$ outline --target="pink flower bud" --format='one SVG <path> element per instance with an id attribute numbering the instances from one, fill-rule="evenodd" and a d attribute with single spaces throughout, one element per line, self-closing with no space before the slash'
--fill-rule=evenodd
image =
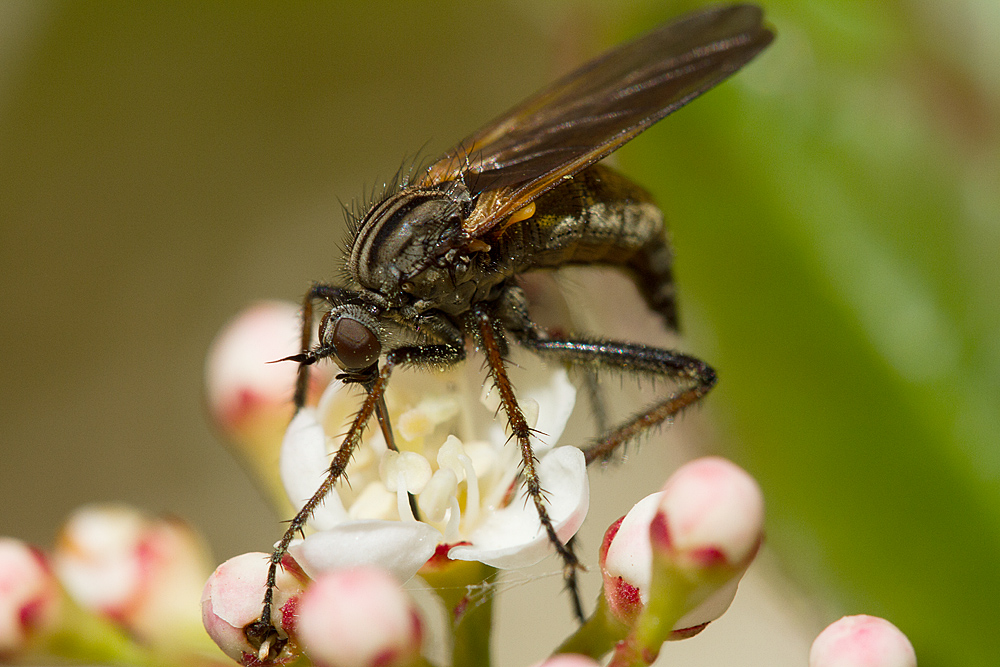
<path id="1" fill-rule="evenodd" d="M 270 556 L 263 553 L 247 553 L 233 558 L 220 565 L 208 579 L 201 598 L 203 624 L 210 637 L 229 656 L 245 665 L 261 664 L 257 655 L 259 649 L 248 642 L 244 633 L 244 627 L 260 618 Z M 285 560 L 287 567 L 278 569 L 278 579 L 272 609 L 272 620 L 287 634 L 294 622 L 298 600 L 304 586 L 305 577 L 290 558 Z M 277 662 L 286 662 L 298 656 L 297 649 L 289 644 Z"/>
<path id="2" fill-rule="evenodd" d="M 305 652 L 315 664 L 325 667 L 391 667 L 411 664 L 419 658 L 422 638 L 422 623 L 413 603 L 392 576 L 378 568 L 360 567 L 322 574 L 306 591 L 299 605 L 299 616 L 295 632 Z"/>
<path id="3" fill-rule="evenodd" d="M 18 540 L 10 538 L 0 538 L 0 661 L 25 649 L 32 639 L 53 626 L 56 621 L 60 607 L 60 595 L 58 585 L 42 552 Z"/>
<path id="4" fill-rule="evenodd" d="M 693 569 L 719 567 L 744 569 L 756 553 L 762 539 L 764 506 L 762 494 L 755 480 L 738 466 L 721 457 L 705 457 L 683 465 L 668 479 L 663 489 L 657 513 L 650 525 L 650 537 L 654 551 L 668 556 L 678 566 Z"/>
<path id="5" fill-rule="evenodd" d="M 178 638 L 200 636 L 197 601 L 209 569 L 207 550 L 197 535 L 179 519 L 153 519 L 129 507 L 108 505 L 83 507 L 73 513 L 61 531 L 53 557 L 55 571 L 71 597 L 83 608 L 109 618 L 150 643 L 177 645 L 184 642 Z"/>
<path id="6" fill-rule="evenodd" d="M 242 443 L 270 437 L 275 448 L 280 444 L 282 433 L 292 415 L 293 407 L 291 402 L 298 365 L 292 362 L 271 363 L 300 351 L 301 323 L 298 305 L 274 301 L 255 304 L 240 314 L 221 331 L 214 340 L 206 362 L 205 377 L 207 401 L 211 415 L 224 432 Z M 312 369 L 311 390 L 326 384 L 330 371 L 320 364 Z"/>
<path id="7" fill-rule="evenodd" d="M 809 662 L 810 667 L 916 667 L 917 663 L 914 649 L 905 635 L 890 622 L 881 618 L 864 615 L 843 617 L 829 626 L 816 638 L 810 651 Z"/>
<path id="8" fill-rule="evenodd" d="M 635 505 L 628 514 L 608 529 L 601 550 L 601 567 L 604 580 L 604 593 L 610 612 L 621 622 L 631 626 L 650 600 L 654 556 L 662 561 L 661 567 L 679 568 L 697 584 L 688 596 L 688 612 L 673 625 L 672 639 L 691 637 L 726 611 L 735 595 L 739 580 L 761 542 L 763 514 L 762 496 L 756 482 L 737 466 L 721 458 L 703 458 L 687 464 L 674 473 L 660 492 L 648 496 Z"/>
<path id="9" fill-rule="evenodd" d="M 720 617 L 729 607 L 735 597 L 740 579 L 761 545 L 763 532 L 764 505 L 762 492 L 754 479 L 738 466 L 721 457 L 705 457 L 688 463 L 677 470 L 664 485 L 657 512 L 650 525 L 650 538 L 655 557 L 663 559 L 702 585 L 691 592 L 688 602 L 690 611 L 675 624 L 673 639 L 682 639 L 696 635 L 710 622 Z"/>

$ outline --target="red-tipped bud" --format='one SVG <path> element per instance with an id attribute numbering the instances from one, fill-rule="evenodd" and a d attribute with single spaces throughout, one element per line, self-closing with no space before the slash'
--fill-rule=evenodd
<path id="1" fill-rule="evenodd" d="M 627 625 L 633 624 L 654 595 L 678 595 L 677 590 L 655 591 L 654 569 L 673 571 L 690 583 L 680 608 L 685 610 L 683 616 L 671 624 L 674 640 L 693 636 L 727 609 L 735 595 L 738 582 L 761 542 L 763 514 L 763 500 L 757 483 L 737 466 L 721 458 L 709 457 L 686 464 L 674 473 L 661 491 L 642 500 L 624 517 L 607 531 L 601 553 L 605 598 L 613 615 Z"/>
<path id="2" fill-rule="evenodd" d="M 200 633 L 196 602 L 210 567 L 206 548 L 197 534 L 179 519 L 150 517 L 129 507 L 116 505 L 94 505 L 81 508 L 72 514 L 61 530 L 53 557 L 55 571 L 70 596 L 83 608 L 112 620 L 149 643 L 177 646 L 179 637 L 199 637 Z"/>
<path id="3" fill-rule="evenodd" d="M 53 626 L 57 619 L 60 606 L 60 594 L 57 582 L 42 552 L 18 540 L 10 538 L 0 538 L 0 662 L 28 648 L 33 639 Z"/>
<path id="4" fill-rule="evenodd" d="M 300 351 L 301 343 L 301 319 L 298 306 L 288 302 L 271 301 L 258 303 L 245 310 L 225 326 L 213 341 L 206 363 L 205 374 L 206 396 L 210 414 L 217 425 L 262 476 L 267 476 L 279 449 L 283 432 L 293 414 L 292 395 L 295 386 L 298 364 L 290 361 L 276 362 Z M 317 396 L 320 388 L 326 385 L 330 377 L 330 366 L 321 363 L 311 369 L 310 396 Z"/>
<path id="5" fill-rule="evenodd" d="M 248 553 L 233 558 L 220 565 L 210 577 L 205 585 L 201 600 L 203 624 L 210 637 L 228 655 L 244 665 L 260 664 L 258 656 L 260 648 L 249 643 L 243 629 L 260 617 L 270 556 L 262 553 Z M 286 636 L 293 625 L 297 603 L 304 586 L 304 576 L 290 560 L 291 567 L 278 570 L 278 580 L 272 607 L 272 621 Z M 286 662 L 298 656 L 297 649 L 289 644 L 277 662 Z"/>
<path id="6" fill-rule="evenodd" d="M 213 341 L 205 366 L 205 392 L 210 416 L 233 448 L 255 472 L 261 484 L 270 491 L 275 502 L 280 506 L 287 501 L 274 472 L 274 463 L 278 458 L 285 429 L 294 412 L 292 400 L 299 365 L 292 361 L 278 361 L 301 350 L 301 318 L 298 307 L 290 302 L 268 301 L 252 305 L 226 325 Z M 311 367 L 308 398 L 315 398 L 329 381 L 332 364 L 316 364 Z"/>

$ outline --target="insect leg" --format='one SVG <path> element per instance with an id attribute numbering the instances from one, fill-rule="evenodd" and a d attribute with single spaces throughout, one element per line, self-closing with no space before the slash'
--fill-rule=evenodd
<path id="1" fill-rule="evenodd" d="M 537 470 L 538 460 L 534 454 L 530 441 L 531 429 L 528 425 L 518 404 L 505 367 L 506 340 L 497 323 L 482 307 L 477 307 L 472 314 L 474 332 L 487 359 L 488 365 L 514 438 L 522 454 L 522 472 L 527 492 L 537 511 L 541 524 L 554 548 L 563 560 L 566 585 L 571 595 L 576 616 L 582 623 L 584 616 L 575 574 L 580 565 L 571 545 L 561 543 L 546 507 L 545 493 L 541 486 Z"/>
<path id="2" fill-rule="evenodd" d="M 272 623 L 272 605 L 278 567 L 281 563 L 293 538 L 302 532 L 313 512 L 343 476 L 368 422 L 379 406 L 392 371 L 399 364 L 415 365 L 438 364 L 451 365 L 465 358 L 465 348 L 461 345 L 436 345 L 402 347 L 389 352 L 381 369 L 374 365 L 365 377 L 359 376 L 348 380 L 364 385 L 367 390 L 364 402 L 353 420 L 339 449 L 334 453 L 326 478 L 289 523 L 285 533 L 275 547 L 269 560 L 267 582 L 260 619 L 246 626 L 244 633 L 253 646 L 261 649 L 261 660 L 274 659 L 284 645 Z M 315 286 L 306 301 L 309 305 L 317 290 Z"/>
<path id="3" fill-rule="evenodd" d="M 300 349 L 303 356 L 310 351 L 312 342 L 313 308 L 314 301 L 321 299 L 336 303 L 342 300 L 349 290 L 322 283 L 314 283 L 303 298 Z M 293 400 L 294 405 L 297 413 L 305 404 L 308 389 L 309 369 L 310 363 L 300 363 L 298 369 Z"/>
<path id="4" fill-rule="evenodd" d="M 547 339 L 535 336 L 531 331 L 519 331 L 519 342 L 540 355 L 551 357 L 562 362 L 629 371 L 645 375 L 670 379 L 679 385 L 678 389 L 601 436 L 595 442 L 583 448 L 588 464 L 596 460 L 606 460 L 621 446 L 652 427 L 671 419 L 683 409 L 699 400 L 711 390 L 717 380 L 713 368 L 697 358 L 674 351 L 637 344 L 603 340 L 565 339 Z"/>

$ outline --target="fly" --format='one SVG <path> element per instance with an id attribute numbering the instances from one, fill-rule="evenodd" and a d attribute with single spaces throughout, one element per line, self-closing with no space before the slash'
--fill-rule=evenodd
<path id="1" fill-rule="evenodd" d="M 248 638 L 268 659 L 276 657 L 283 645 L 271 619 L 276 570 L 290 543 L 343 474 L 369 420 L 375 417 L 390 447 L 394 441 L 383 394 L 396 367 L 454 366 L 465 358 L 468 339 L 484 354 L 508 424 L 523 459 L 523 482 L 549 540 L 561 558 L 578 617 L 583 615 L 576 592 L 577 556 L 556 535 L 538 477 L 530 430 L 516 399 L 505 364 L 509 343 L 520 345 L 543 358 L 588 369 L 612 369 L 668 379 L 674 390 L 583 448 L 587 463 L 608 458 L 628 441 L 701 399 L 716 383 L 716 374 L 705 362 L 683 353 L 628 342 L 565 335 L 544 329 L 529 317 L 527 299 L 516 278 L 525 272 L 584 264 L 616 267 L 632 278 L 646 303 L 675 332 L 678 326 L 670 249 L 661 214 L 646 191 L 598 161 L 658 121 L 731 76 L 771 43 L 774 34 L 762 24 L 762 10 L 752 5 L 715 6 L 683 16 L 598 57 L 491 122 L 436 160 L 422 175 L 372 207 L 356 224 L 346 258 L 347 285 L 315 284 L 304 297 L 301 352 L 288 358 L 299 363 L 294 403 L 298 410 L 304 406 L 310 365 L 329 357 L 341 368 L 340 380 L 362 386 L 367 395 L 330 464 L 326 480 L 295 516 L 272 554 L 261 618 L 244 629 Z M 311 337 L 315 305 L 324 309 L 315 345 Z"/>

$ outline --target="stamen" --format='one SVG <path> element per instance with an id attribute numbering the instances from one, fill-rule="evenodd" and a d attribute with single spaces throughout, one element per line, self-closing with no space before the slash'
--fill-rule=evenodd
<path id="1" fill-rule="evenodd" d="M 471 528 L 477 523 L 480 504 L 479 479 L 475 472 L 471 458 L 463 452 L 459 455 L 459 460 L 465 469 L 467 486 L 466 509 L 466 514 L 465 518 L 467 527 Z"/>
<path id="2" fill-rule="evenodd" d="M 439 449 L 437 455 L 437 462 L 440 468 L 446 468 L 451 470 L 455 473 L 458 480 L 461 481 L 463 474 L 466 472 L 460 458 L 464 453 L 463 446 L 460 440 L 454 435 L 449 435 Z"/>
<path id="3" fill-rule="evenodd" d="M 461 517 L 461 513 L 459 503 L 457 497 L 452 496 L 450 503 L 451 505 L 450 510 L 451 510 L 448 522 L 444 534 L 446 542 L 458 542 Z"/>
<path id="4" fill-rule="evenodd" d="M 432 396 L 423 400 L 415 407 L 404 412 L 396 419 L 397 429 L 400 437 L 409 442 L 418 443 L 424 438 L 432 434 L 436 428 L 456 415 L 459 411 L 459 405 L 453 398 Z"/>
<path id="5" fill-rule="evenodd" d="M 480 498 L 479 479 L 472 461 L 461 442 L 456 436 L 450 435 L 439 449 L 437 459 L 440 468 L 453 471 L 461 480 L 463 476 L 467 485 L 465 509 L 465 520 L 466 528 L 470 529 L 478 520 L 478 514 L 480 506 Z"/>
<path id="6" fill-rule="evenodd" d="M 418 497 L 418 505 L 424 518 L 429 521 L 438 522 L 443 521 L 451 499 L 457 497 L 458 479 L 455 473 L 450 468 L 441 468 L 435 472 L 430 481 Z"/>
<path id="7" fill-rule="evenodd" d="M 401 521 L 406 521 L 415 522 L 416 520 L 412 513 L 409 501 L 408 493 L 406 489 L 406 474 L 401 468 L 397 473 L 396 495 L 397 503 L 397 511 Z"/>
<path id="8" fill-rule="evenodd" d="M 459 412 L 460 406 L 453 396 L 431 396 L 421 401 L 420 408 L 436 426 L 442 424 L 451 419 Z"/>
<path id="9" fill-rule="evenodd" d="M 433 432 L 434 426 L 428 414 L 418 406 L 403 413 L 396 421 L 397 431 L 402 439 L 408 442 L 413 442 L 426 436 Z"/>
<path id="10" fill-rule="evenodd" d="M 383 455 L 379 468 L 379 474 L 387 490 L 391 492 L 397 492 L 400 484 L 398 480 L 403 479 L 402 485 L 404 490 L 418 495 L 431 479 L 432 471 L 430 463 L 422 456 L 413 452 L 398 452 L 388 451 Z M 399 473 L 403 474 L 402 479 Z"/>
<path id="11" fill-rule="evenodd" d="M 401 520 L 415 521 L 409 502 L 408 493 L 418 494 L 426 487 L 432 476 L 430 463 L 422 456 L 413 452 L 398 452 L 388 451 L 383 455 L 379 468 L 380 476 L 387 490 L 396 493 L 397 510 Z"/>

